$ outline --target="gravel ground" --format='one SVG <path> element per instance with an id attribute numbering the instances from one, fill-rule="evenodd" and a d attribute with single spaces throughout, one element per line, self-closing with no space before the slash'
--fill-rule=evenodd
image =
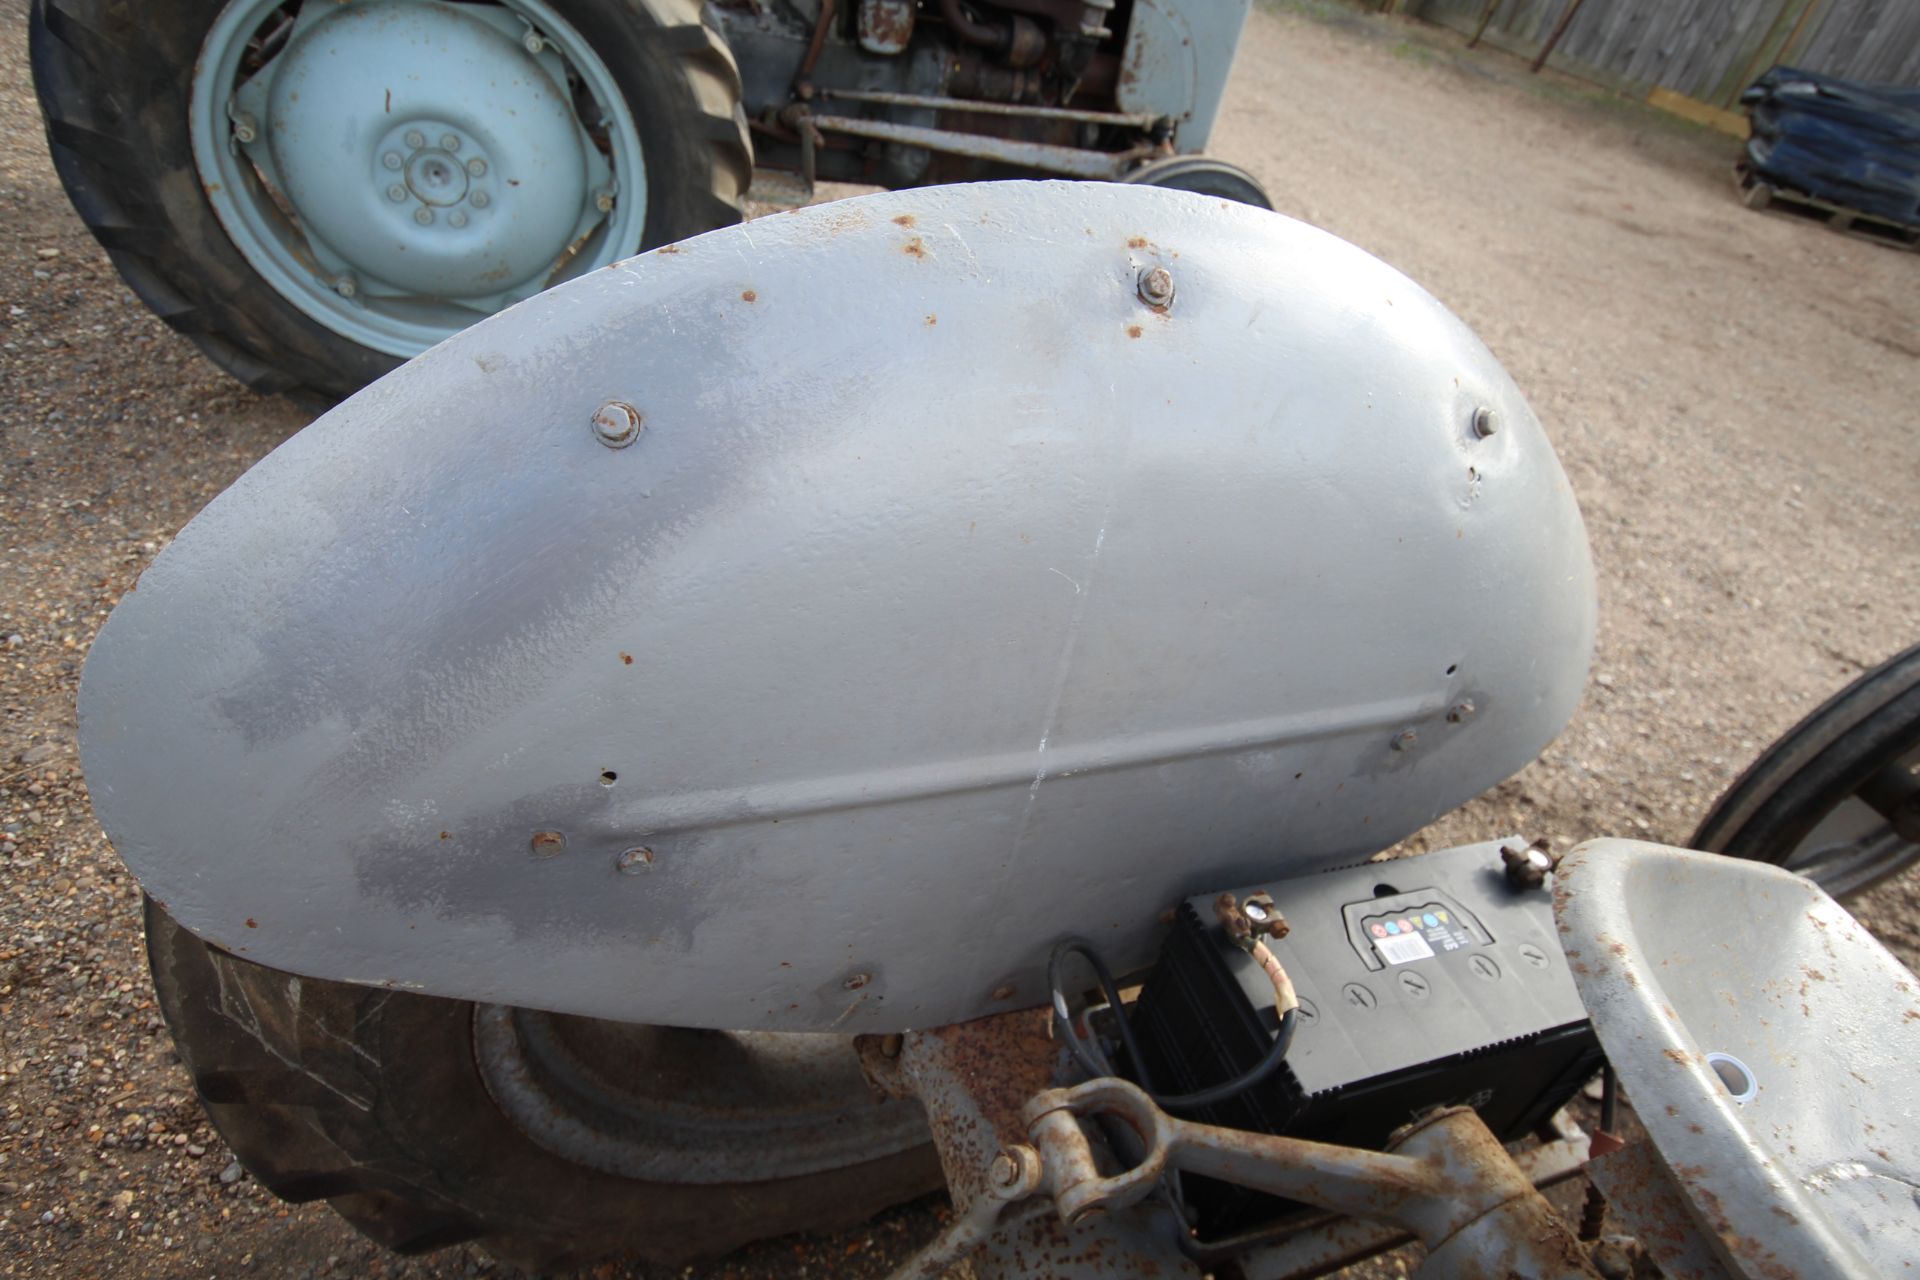
<path id="1" fill-rule="evenodd" d="M 1726 174 L 1735 143 L 1520 68 L 1429 29 L 1318 6 L 1258 12 L 1249 28 L 1214 151 L 1256 171 L 1284 209 L 1355 241 L 1412 274 L 1474 325 L 1516 377 L 1555 438 L 1586 515 L 1599 571 L 1602 620 L 1592 690 L 1571 728 L 1535 766 L 1410 842 L 1422 848 L 1518 829 L 1565 845 L 1604 832 L 1683 842 L 1712 799 L 1764 744 L 1858 672 L 1920 637 L 1915 479 L 1920 477 L 1920 258 L 1738 206 Z M 0 2 L 0 256 L 0 813 L 0 1275 L 467 1275 L 498 1270 L 480 1253 L 458 1249 L 411 1261 L 381 1254 L 319 1206 L 285 1207 L 253 1184 L 205 1123 L 158 1018 L 142 960 L 137 891 L 94 823 L 74 752 L 74 697 L 85 647 L 115 601 L 185 519 L 309 416 L 295 405 L 242 392 L 133 301 L 68 207 L 47 159 L 25 67 L 25 0 Z M 849 1234 L 775 1242 L 689 1276 L 876 1275 L 934 1228 L 945 1209 L 923 1201 Z M 1910 875 L 1855 904 L 1862 918 L 1912 965 L 1920 955 L 1920 879 Z"/>

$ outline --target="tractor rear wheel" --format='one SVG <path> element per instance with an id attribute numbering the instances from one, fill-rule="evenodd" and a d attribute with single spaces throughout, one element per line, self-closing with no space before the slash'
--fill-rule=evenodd
<path id="1" fill-rule="evenodd" d="M 644 249 L 737 221 L 752 169 L 737 68 L 721 38 L 702 23 L 700 0 L 33 0 L 29 52 L 54 162 L 73 203 L 135 293 L 224 368 L 256 389 L 342 397 L 456 331 L 533 293 Z"/>
<path id="2" fill-rule="evenodd" d="M 666 1264 L 723 1254 L 758 1238 L 848 1226 L 942 1185 L 919 1105 L 873 1100 L 847 1038 L 808 1035 L 750 1035 L 619 1024 L 298 977 L 238 958 L 197 939 L 149 901 L 146 938 L 157 994 L 180 1054 L 217 1129 L 257 1180 L 288 1201 L 324 1199 L 359 1230 L 388 1247 L 410 1253 L 475 1240 L 518 1266 L 566 1269 L 621 1252 Z"/>

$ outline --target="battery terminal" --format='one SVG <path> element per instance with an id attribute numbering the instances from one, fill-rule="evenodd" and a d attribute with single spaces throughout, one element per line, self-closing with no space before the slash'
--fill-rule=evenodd
<path id="1" fill-rule="evenodd" d="M 1277 941 L 1289 935 L 1290 927 L 1269 893 L 1255 890 L 1242 901 L 1231 892 L 1222 894 L 1215 902 L 1215 913 L 1230 940 L 1254 959 L 1272 983 L 1276 997 L 1276 1013 L 1283 1014 L 1298 1007 L 1298 998 L 1290 978 L 1264 942 L 1269 937 Z"/>

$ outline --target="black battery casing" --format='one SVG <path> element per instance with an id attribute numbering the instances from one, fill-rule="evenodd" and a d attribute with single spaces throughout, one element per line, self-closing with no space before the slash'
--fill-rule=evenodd
<path id="1" fill-rule="evenodd" d="M 1471 1104 L 1502 1141 L 1516 1141 L 1539 1127 L 1598 1069 L 1602 1057 L 1560 947 L 1547 889 L 1517 890 L 1505 877 L 1497 841 L 1241 888 L 1236 896 L 1268 890 L 1292 928 L 1287 938 L 1269 942 L 1301 998 L 1294 1040 L 1284 1065 L 1260 1085 L 1224 1102 L 1183 1114 L 1206 1123 L 1378 1149 L 1395 1129 L 1435 1106 Z M 1186 900 L 1130 1014 L 1143 1060 L 1134 1069 L 1160 1094 L 1184 1093 L 1231 1079 L 1262 1060 L 1278 1028 L 1273 989 L 1258 965 L 1227 938 L 1208 894 Z M 1202 1234 L 1218 1237 L 1271 1218 L 1290 1207 L 1278 1200 L 1204 1179 L 1187 1178 L 1185 1192 Z"/>

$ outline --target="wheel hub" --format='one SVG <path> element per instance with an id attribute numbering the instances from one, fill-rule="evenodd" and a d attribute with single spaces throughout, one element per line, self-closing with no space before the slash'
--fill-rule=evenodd
<path id="1" fill-rule="evenodd" d="M 317 257 L 336 256 L 340 266 L 362 277 L 364 290 L 474 299 L 543 283 L 569 245 L 601 215 L 592 196 L 588 141 L 574 117 L 565 78 L 499 27 L 457 6 L 413 0 L 372 0 L 326 8 L 302 22 L 272 70 L 264 108 L 250 113 L 263 125 L 248 154 L 258 151 L 298 212 Z"/>
<path id="2" fill-rule="evenodd" d="M 466 200 L 469 190 L 468 174 L 463 164 L 453 152 L 435 148 L 416 151 L 405 160 L 406 187 L 422 203 L 444 207 L 458 205 Z"/>

